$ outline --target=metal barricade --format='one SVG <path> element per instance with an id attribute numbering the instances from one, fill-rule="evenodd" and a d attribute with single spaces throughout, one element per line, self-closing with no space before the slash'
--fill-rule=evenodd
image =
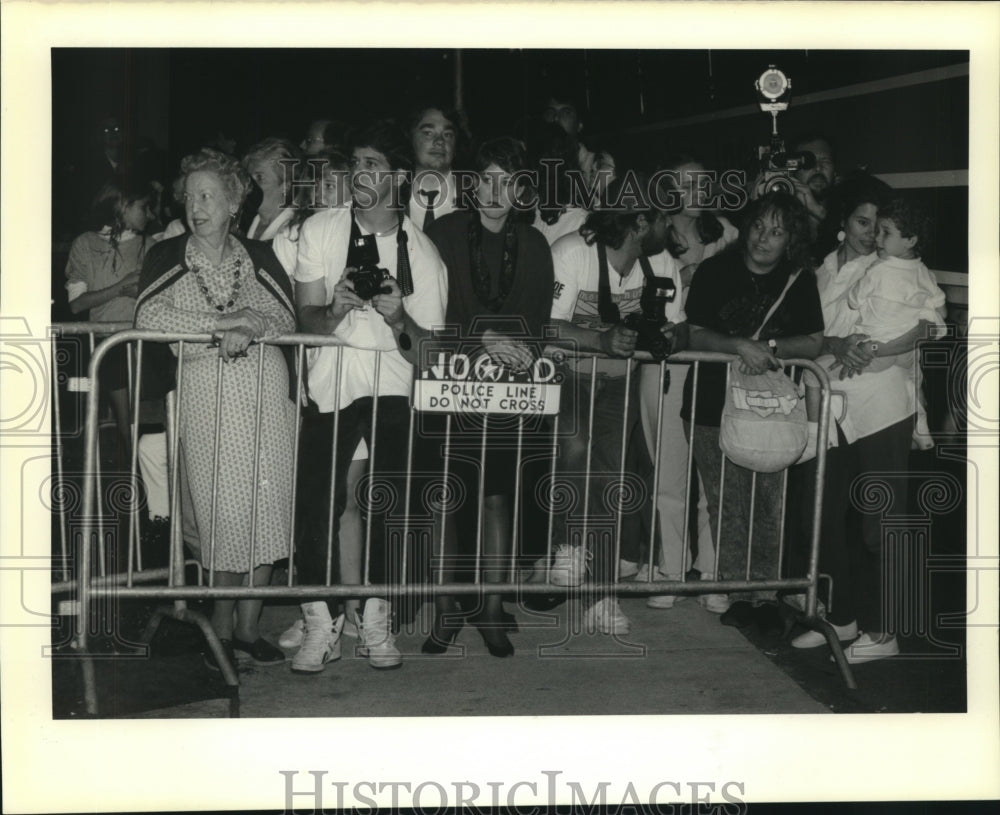
<path id="1" fill-rule="evenodd" d="M 461 595 L 517 592 L 517 596 L 571 593 L 569 588 L 520 580 L 516 566 L 521 490 L 521 464 L 514 485 L 512 542 L 506 582 L 482 582 L 484 497 L 487 428 L 483 423 L 480 466 L 476 494 L 477 528 L 473 583 L 444 582 L 440 575 L 427 581 L 409 579 L 406 568 L 409 547 L 418 545 L 411 522 L 416 410 L 410 405 L 402 527 L 396 531 L 401 537 L 403 570 L 397 583 L 369 583 L 374 511 L 367 512 L 363 548 L 364 568 L 361 584 L 332 583 L 339 411 L 334 414 L 326 552 L 326 579 L 323 585 L 296 585 L 293 577 L 296 543 L 295 526 L 302 410 L 295 414 L 289 538 L 286 551 L 290 567 L 286 586 L 253 584 L 263 388 L 264 346 L 294 346 L 297 404 L 302 406 L 306 348 L 337 347 L 336 378 L 339 382 L 344 353 L 341 341 L 329 336 L 299 334 L 263 340 L 257 358 L 256 426 L 248 586 L 217 586 L 215 563 L 215 501 L 219 485 L 213 481 L 212 516 L 206 561 L 203 539 L 200 563 L 208 579 L 186 585 L 180 514 L 178 452 L 181 421 L 179 414 L 184 386 L 184 346 L 214 342 L 213 336 L 131 330 L 119 331 L 94 348 L 87 375 L 91 384 L 87 397 L 82 532 L 74 579 L 53 585 L 53 593 L 75 591 L 78 597 L 74 644 L 85 660 L 93 628 L 91 616 L 106 607 L 97 603 L 103 598 L 164 600 L 174 604 L 158 608 L 146 629 L 144 640 L 149 643 L 160 621 L 167 616 L 199 625 L 229 685 L 238 685 L 237 676 L 207 618 L 185 606 L 188 599 L 300 598 L 305 599 L 387 596 L 427 599 L 440 594 Z M 112 348 L 123 343 L 135 344 L 135 380 L 130 390 L 137 415 L 140 401 L 144 343 L 175 343 L 177 348 L 176 392 L 167 410 L 171 510 L 168 567 L 141 576 L 141 555 L 135 548 L 136 519 L 131 518 L 125 573 L 106 574 L 98 454 L 98 384 L 101 362 Z M 745 591 L 787 591 L 806 594 L 805 608 L 797 618 L 825 635 L 847 686 L 856 687 L 834 629 L 817 614 L 819 546 L 826 445 L 819 443 L 807 574 L 790 578 L 749 579 L 752 530 L 747 540 L 747 579 L 652 581 L 654 561 L 654 525 L 650 525 L 648 582 L 619 583 L 617 567 L 622 547 L 622 513 L 626 492 L 626 436 L 629 429 L 623 422 L 614 523 L 613 571 L 606 579 L 588 584 L 588 590 L 616 595 L 663 594 L 688 595 Z M 786 364 L 806 368 L 814 373 L 822 385 L 822 411 L 818 437 L 826 440 L 830 411 L 830 388 L 826 373 L 809 360 L 786 360 Z M 591 364 L 588 445 L 584 475 L 584 508 L 590 498 L 596 358 Z M 223 362 L 220 357 L 216 368 L 214 452 L 215 480 L 219 471 Z M 448 509 L 449 452 L 454 417 L 444 418 L 441 513 Z M 730 362 L 733 356 L 702 351 L 674 354 L 669 361 L 693 363 L 696 394 L 699 365 L 704 362 Z M 659 477 L 664 369 L 661 364 L 653 479 L 653 501 Z M 560 434 L 558 415 L 552 424 L 551 459 L 552 486 L 557 475 Z M 552 564 L 555 510 L 549 502 L 545 553 L 550 569 Z M 84 670 L 88 711 L 96 713 L 97 703 L 92 670 Z M 372 400 L 370 456 L 376 456 L 379 399 Z M 694 444 L 689 444 L 687 462 L 688 484 L 684 510 L 690 500 Z M 633 367 L 627 365 L 624 414 L 628 413 Z M 375 504 L 377 484 L 370 478 L 365 496 L 370 510 Z M 63 329 L 63 333 L 98 333 L 91 323 Z M 137 423 L 133 427 L 132 486 L 135 491 Z M 382 352 L 375 352 L 374 381 L 379 382 Z M 517 433 L 516 454 L 520 461 L 523 439 L 523 421 Z M 589 532 L 586 510 L 580 536 L 586 546 Z M 138 585 L 149 580 L 165 580 L 167 585 Z M 61 541 L 63 558 L 69 556 L 65 535 Z M 684 557 L 687 572 L 687 534 L 685 530 Z M 94 577 L 95 547 L 99 574 Z"/>

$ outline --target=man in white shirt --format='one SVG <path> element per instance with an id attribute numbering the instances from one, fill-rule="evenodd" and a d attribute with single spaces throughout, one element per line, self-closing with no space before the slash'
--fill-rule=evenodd
<path id="1" fill-rule="evenodd" d="M 347 347 L 327 347 L 311 349 L 308 358 L 309 396 L 318 409 L 328 451 L 337 422 L 336 515 L 344 508 L 346 471 L 361 438 L 369 449 L 369 476 L 376 474 L 402 494 L 409 442 L 409 394 L 420 341 L 428 337 L 431 329 L 444 323 L 447 292 L 447 271 L 433 245 L 401 210 L 399 192 L 410 168 L 404 135 L 390 122 L 377 122 L 356 133 L 351 155 L 352 207 L 324 210 L 302 224 L 295 278 L 296 302 L 302 332 L 337 336 Z M 330 460 L 319 443 L 304 451 L 313 459 L 306 496 L 299 569 L 301 584 L 325 584 Z M 335 621 L 325 601 L 302 604 L 306 622 L 305 639 L 291 667 L 298 672 L 315 672 L 340 653 L 338 638 L 343 621 Z M 358 633 L 373 668 L 397 667 L 401 661 L 391 633 L 391 604 L 384 596 L 367 599 Z M 366 583 L 385 584 L 399 581 L 398 552 L 390 550 L 385 528 L 385 513 L 372 509 Z M 384 269 L 390 276 L 373 284 L 374 294 L 367 298 L 351 264 L 359 262 L 361 245 L 378 248 L 374 267 Z"/>
<path id="2" fill-rule="evenodd" d="M 579 234 L 567 235 L 552 245 L 555 285 L 551 319 L 565 341 L 587 357 L 569 364 L 561 392 L 560 431 L 570 435 L 560 438 L 557 471 L 568 479 L 573 494 L 577 496 L 576 516 L 588 515 L 593 548 L 563 532 L 565 524 L 556 524 L 555 559 L 550 572 L 550 582 L 568 587 L 582 583 L 588 560 L 595 583 L 614 581 L 614 541 L 604 542 L 606 528 L 613 527 L 618 505 L 606 506 L 605 497 L 613 492 L 609 487 L 621 478 L 623 430 L 627 445 L 631 434 L 638 431 L 638 375 L 630 358 L 636 350 L 638 334 L 620 321 L 639 310 L 644 290 L 660 292 L 663 305 L 661 333 L 679 350 L 684 336 L 676 325 L 684 321 L 678 264 L 665 250 L 669 225 L 667 213 L 654 207 L 647 180 L 643 174 L 632 174 L 632 189 L 643 191 L 638 198 L 623 194 L 629 176 L 614 180 L 609 187 L 609 206 L 590 213 Z M 590 605 L 585 618 L 589 629 L 615 635 L 628 634 L 629 622 L 614 599 L 605 596 Z M 597 360 L 594 376 L 590 355 L 597 353 L 611 358 Z M 589 406 L 593 392 L 594 411 L 591 436 Z M 633 373 L 628 391 L 625 378 L 631 365 Z M 584 494 L 591 496 L 588 507 L 581 506 Z M 626 394 L 629 402 L 627 413 L 623 413 Z M 604 518 L 603 529 L 593 529 Z"/>
<path id="3" fill-rule="evenodd" d="M 410 119 L 408 131 L 412 149 L 414 174 L 408 212 L 410 219 L 423 231 L 436 220 L 461 207 L 458 199 L 460 194 L 452 168 L 455 157 L 458 138 L 458 114 L 441 107 L 429 106 L 417 110 Z"/>

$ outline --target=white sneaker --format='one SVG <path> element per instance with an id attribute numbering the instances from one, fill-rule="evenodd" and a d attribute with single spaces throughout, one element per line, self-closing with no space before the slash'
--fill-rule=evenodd
<path id="1" fill-rule="evenodd" d="M 300 617 L 288 628 L 281 634 L 278 640 L 279 647 L 286 650 L 292 650 L 301 646 L 305 633 L 305 623 L 304 619 Z"/>
<path id="2" fill-rule="evenodd" d="M 619 559 L 619 580 L 626 579 L 639 573 L 639 567 L 638 563 L 623 559 Z"/>
<path id="3" fill-rule="evenodd" d="M 609 635 L 627 635 L 630 631 L 630 621 L 623 613 L 617 600 L 610 598 L 603 598 L 592 605 L 585 613 L 585 622 L 588 632 L 597 632 Z"/>
<path id="4" fill-rule="evenodd" d="M 824 635 L 818 631 L 810 630 L 794 638 L 791 642 L 792 647 L 799 649 L 805 649 L 814 648 L 826 644 L 826 639 Z M 858 635 L 856 620 L 841 626 L 831 624 L 838 638 L 841 642 L 845 642 L 855 639 Z"/>
<path id="5" fill-rule="evenodd" d="M 303 604 L 302 608 L 305 616 L 304 635 L 301 646 L 292 661 L 291 670 L 295 673 L 317 673 L 323 671 L 326 663 L 341 659 L 341 647 L 340 640 L 344 622 L 344 614 L 339 614 L 335 621 L 331 618 L 326 602 L 321 601 Z"/>
<path id="6" fill-rule="evenodd" d="M 869 634 L 861 633 L 858 639 L 844 650 L 845 656 L 849 664 L 858 664 L 899 655 L 899 647 L 895 637 L 887 634 L 882 634 L 878 640 L 873 640 Z"/>
<path id="7" fill-rule="evenodd" d="M 646 607 L 664 610 L 671 609 L 680 598 L 674 595 L 650 595 L 646 601 Z M 649 563 L 644 563 L 638 571 L 635 577 L 635 583 L 643 583 L 650 582 L 649 577 Z M 671 580 L 669 576 L 660 571 L 659 567 L 654 567 L 653 570 L 652 582 Z"/>
<path id="8" fill-rule="evenodd" d="M 391 604 L 380 598 L 369 598 L 365 603 L 363 617 L 358 618 L 356 622 L 359 634 L 358 655 L 367 656 L 371 667 L 379 669 L 395 668 L 401 665 L 401 654 L 395 645 L 395 639 L 391 630 Z"/>
<path id="9" fill-rule="evenodd" d="M 720 615 L 725 613 L 730 608 L 730 601 L 727 594 L 703 594 L 698 596 L 698 601 L 701 606 L 711 613 Z M 715 580 L 714 576 L 705 574 L 701 574 L 701 580 Z"/>
<path id="10" fill-rule="evenodd" d="M 573 586 L 578 586 L 582 584 L 587 570 L 587 563 L 592 557 L 591 552 L 584 546 L 573 546 L 562 544 L 555 548 L 554 558 L 551 568 L 549 580 L 551 584 L 564 587 Z"/>

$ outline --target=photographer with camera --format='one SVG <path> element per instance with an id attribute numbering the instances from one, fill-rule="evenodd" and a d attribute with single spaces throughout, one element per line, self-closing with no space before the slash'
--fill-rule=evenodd
<path id="1" fill-rule="evenodd" d="M 299 567 L 301 583 L 326 584 L 330 460 L 334 424 L 338 425 L 336 470 L 335 523 L 345 505 L 347 468 L 361 438 L 369 449 L 369 476 L 383 476 L 402 494 L 409 441 L 409 397 L 418 346 L 434 326 L 444 324 L 447 295 L 447 272 L 433 244 L 404 214 L 407 174 L 411 167 L 407 139 L 391 121 L 378 121 L 358 131 L 353 138 L 351 166 L 352 207 L 322 210 L 303 222 L 300 235 L 295 289 L 300 331 L 334 335 L 348 344 L 343 349 L 325 347 L 308 352 L 308 395 L 318 410 L 323 431 L 305 453 L 312 458 L 311 479 L 299 485 L 304 515 Z M 326 661 L 339 657 L 342 620 L 335 620 L 326 601 L 304 603 L 305 637 L 293 667 L 303 672 L 318 672 Z M 391 631 L 391 604 L 386 597 L 368 597 L 358 626 L 361 647 L 374 668 L 395 668 L 402 661 Z M 400 568 L 389 551 L 383 513 L 372 509 L 368 583 L 396 583 Z M 373 435 L 372 407 L 377 408 L 377 428 Z M 382 352 L 376 381 L 376 353 Z"/>
<path id="2" fill-rule="evenodd" d="M 552 246 L 555 283 L 551 321 L 576 352 L 600 354 L 610 358 L 596 360 L 596 376 L 591 377 L 592 361 L 586 357 L 569 363 L 562 389 L 560 428 L 573 434 L 561 439 L 557 471 L 578 497 L 584 495 L 589 446 L 590 450 L 590 506 L 578 508 L 590 518 L 613 518 L 618 506 L 601 506 L 608 487 L 617 480 L 622 461 L 623 424 L 626 443 L 638 427 L 638 376 L 632 376 L 627 411 L 623 416 L 627 370 L 637 364 L 630 360 L 636 350 L 648 350 L 661 359 L 684 344 L 676 325 L 684 321 L 677 261 L 665 251 L 668 235 L 668 215 L 656 207 L 647 176 L 630 171 L 608 185 L 606 204 L 589 214 L 580 233 L 564 236 Z M 591 553 L 585 541 L 569 541 L 564 524 L 556 524 L 550 581 L 559 586 L 574 586 L 583 583 L 588 559 L 592 559 L 594 582 L 611 582 L 614 578 L 613 549 L 603 544 Z M 629 621 L 613 598 L 605 597 L 592 604 L 585 615 L 588 629 L 616 635 L 629 633 Z M 589 405 L 593 402 L 593 438 L 589 437 Z"/>

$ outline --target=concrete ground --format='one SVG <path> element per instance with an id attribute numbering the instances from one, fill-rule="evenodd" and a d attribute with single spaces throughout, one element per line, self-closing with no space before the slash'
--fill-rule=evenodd
<path id="1" fill-rule="evenodd" d="M 242 718 L 279 717 L 665 714 L 829 713 L 733 628 L 728 628 L 690 597 L 667 611 L 646 608 L 644 597 L 620 601 L 633 626 L 631 635 L 619 639 L 582 632 L 576 602 L 544 614 L 515 609 L 521 631 L 510 635 L 517 653 L 510 659 L 490 657 L 477 630 L 468 625 L 445 656 L 423 656 L 419 650 L 429 623 L 430 605 L 425 605 L 423 616 L 397 639 L 405 661 L 399 669 L 377 672 L 353 652 L 356 640 L 344 636 L 344 657 L 313 677 L 292 674 L 288 664 L 266 668 L 240 662 L 240 714 Z M 266 608 L 261 632 L 272 641 L 298 616 L 297 606 Z M 198 715 L 195 708 L 175 711 L 179 717 Z"/>

